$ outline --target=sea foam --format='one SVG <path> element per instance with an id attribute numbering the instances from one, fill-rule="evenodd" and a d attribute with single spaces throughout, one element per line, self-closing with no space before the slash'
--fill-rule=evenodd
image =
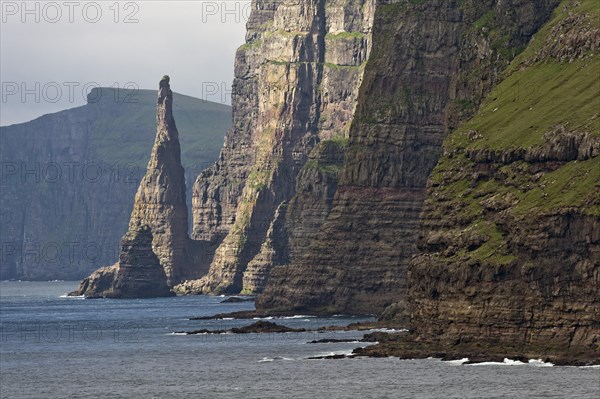
<path id="1" fill-rule="evenodd" d="M 67 295 L 69 294 L 64 294 L 59 296 L 60 298 L 75 299 L 85 299 L 85 297 L 84 295 L 72 296 Z"/>

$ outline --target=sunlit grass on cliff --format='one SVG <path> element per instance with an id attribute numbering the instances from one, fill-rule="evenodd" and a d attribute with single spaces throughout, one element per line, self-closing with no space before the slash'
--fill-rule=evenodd
<path id="1" fill-rule="evenodd" d="M 459 236 L 475 235 L 486 241 L 471 249 L 461 248 L 455 253 L 446 255 L 448 260 L 471 259 L 500 267 L 516 260 L 509 248 L 503 225 L 507 220 L 522 221 L 538 215 L 554 215 L 562 209 L 577 213 L 600 216 L 600 157 L 580 161 L 531 163 L 521 160 L 503 163 L 499 154 L 497 162 L 479 163 L 470 159 L 467 150 L 494 150 L 496 154 L 509 153 L 514 148 L 531 149 L 544 144 L 544 134 L 561 124 L 567 133 L 587 134 L 600 137 L 600 56 L 590 51 L 571 59 L 536 58 L 544 46 L 554 43 L 553 28 L 569 17 L 576 23 L 575 27 L 568 25 L 568 29 L 596 29 L 600 23 L 600 2 L 585 0 L 577 3 L 565 1 L 556 9 L 552 21 L 541 29 L 526 49 L 519 54 L 501 75 L 501 82 L 486 96 L 476 114 L 448 137 L 444 145 L 444 153 L 430 176 L 429 201 L 434 208 L 428 213 L 434 220 L 444 220 L 454 226 L 452 234 Z M 490 13 L 477 22 L 481 26 L 488 24 L 492 17 Z M 580 13 L 583 17 L 573 17 L 574 13 Z M 466 99 L 464 108 L 470 105 Z"/>
<path id="2" fill-rule="evenodd" d="M 477 115 L 463 126 L 459 132 L 474 130 L 483 137 L 466 145 L 471 148 L 493 148 L 526 147 L 541 144 L 543 135 L 554 126 L 560 124 L 565 126 L 570 131 L 584 131 L 600 135 L 600 80 L 598 76 L 600 69 L 600 58 L 594 57 L 593 59 L 561 64 L 557 62 L 542 63 L 514 73 L 501 83 L 486 99 Z"/>
<path id="3" fill-rule="evenodd" d="M 588 214 L 600 216 L 600 156 L 581 162 L 574 161 L 566 164 L 555 171 L 544 174 L 543 187 L 539 186 L 523 194 L 520 198 L 519 204 L 514 211 L 522 216 L 535 209 L 546 209 L 562 207 L 583 207 Z"/>
<path id="4" fill-rule="evenodd" d="M 588 31 L 600 28 L 600 2 L 593 0 L 583 0 L 576 2 L 565 0 L 555 10 L 552 18 L 533 38 L 525 50 L 518 55 L 501 75 L 504 79 L 484 100 L 477 114 L 455 133 L 447 144 L 463 147 L 504 149 L 511 147 L 519 147 L 524 148 L 542 143 L 543 134 L 554 126 L 561 124 L 569 131 L 587 132 L 596 135 L 600 134 L 600 56 L 590 51 L 575 60 L 559 60 L 547 57 L 536 61 L 536 57 L 545 46 L 553 45 L 557 41 L 555 29 L 568 18 L 574 20 L 565 29 Z M 482 136 L 479 140 L 469 141 L 461 134 L 473 129 Z M 478 25 L 489 23 L 492 14 L 483 16 Z"/>
<path id="5" fill-rule="evenodd" d="M 536 55 L 543 47 L 547 42 L 548 38 L 551 38 L 552 29 L 571 14 L 583 15 L 585 17 L 584 22 L 595 28 L 600 28 L 600 2 L 596 0 L 582 0 L 575 2 L 571 0 L 563 0 L 560 5 L 556 8 L 550 21 L 539 30 L 534 36 L 525 50 L 515 58 L 510 67 L 504 72 L 506 76 L 518 70 L 522 64 Z"/>

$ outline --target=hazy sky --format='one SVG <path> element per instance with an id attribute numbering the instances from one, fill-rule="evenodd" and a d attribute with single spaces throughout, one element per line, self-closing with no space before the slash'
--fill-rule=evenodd
<path id="1" fill-rule="evenodd" d="M 200 0 L 176 1 L 147 0 L 141 1 L 27 1 L 25 10 L 22 1 L 7 1 L 1 0 L 0 49 L 0 79 L 2 83 L 2 96 L 0 106 L 0 126 L 31 120 L 41 115 L 85 104 L 85 90 L 95 86 L 135 86 L 141 89 L 156 89 L 160 78 L 165 74 L 170 75 L 172 89 L 177 92 L 212 101 L 230 103 L 229 91 L 233 77 L 234 50 L 244 42 L 245 25 L 250 8 L 249 0 L 206 1 Z"/>

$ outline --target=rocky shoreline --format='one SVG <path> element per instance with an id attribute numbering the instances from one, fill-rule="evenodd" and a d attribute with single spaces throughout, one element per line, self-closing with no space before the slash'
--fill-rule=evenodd
<path id="1" fill-rule="evenodd" d="M 338 354 L 312 357 L 308 359 L 339 359 L 365 357 L 381 358 L 386 357 L 396 357 L 400 359 L 424 359 L 433 358 L 445 361 L 459 361 L 464 365 L 493 362 L 494 363 L 518 362 L 525 363 L 538 361 L 556 366 L 589 366 L 600 365 L 600 351 L 574 352 L 561 352 L 552 347 L 508 346 L 501 344 L 496 345 L 488 342 L 460 342 L 452 344 L 442 343 L 423 342 L 415 335 L 395 325 L 380 322 L 364 323 L 352 323 L 345 326 L 326 326 L 315 329 L 293 328 L 267 321 L 261 320 L 245 326 L 214 330 L 206 329 L 174 332 L 178 334 L 194 335 L 201 334 L 227 334 L 313 332 L 340 331 L 370 331 L 361 338 L 345 339 L 328 338 L 311 340 L 305 343 L 310 344 L 352 343 L 353 342 L 370 343 L 370 345 L 354 349 L 351 354 Z M 221 314 L 204 318 L 192 318 L 189 320 L 217 320 L 229 316 L 243 314 L 247 316 L 250 312 L 235 312 L 237 313 Z M 396 332 L 376 331 L 388 329 Z M 271 315 L 266 317 L 284 317 Z M 248 317 L 237 317 L 243 319 Z"/>
<path id="2" fill-rule="evenodd" d="M 362 348 L 358 348 L 353 351 L 352 356 L 385 357 L 397 357 L 401 359 L 415 359 L 438 358 L 444 361 L 451 361 L 467 359 L 463 364 L 472 364 L 488 362 L 496 362 L 501 363 L 508 359 L 525 363 L 538 360 L 558 366 L 585 366 L 600 365 L 600 351 L 558 351 L 555 347 L 547 346 L 540 346 L 536 347 L 521 345 L 508 346 L 503 343 L 495 345 L 494 343 L 481 341 L 473 342 L 461 342 L 451 345 L 436 343 L 420 342 L 414 334 L 401 334 L 371 333 L 363 336 L 363 342 L 379 342 L 374 345 Z"/>
<path id="3" fill-rule="evenodd" d="M 260 333 L 276 333 L 299 332 L 304 332 L 309 331 L 303 328 L 296 329 L 265 321 L 259 321 L 243 327 L 235 327 L 228 329 L 211 330 L 209 329 L 202 329 L 190 331 L 179 331 L 174 334 L 198 335 L 196 334 L 223 334 L 228 333 L 237 334 Z"/>
<path id="4" fill-rule="evenodd" d="M 275 312 L 271 311 L 267 312 L 258 310 L 245 310 L 243 311 L 237 311 L 217 314 L 209 316 L 203 316 L 191 317 L 190 320 L 209 320 L 232 319 L 244 319 L 267 318 L 281 318 L 299 316 L 317 317 L 321 316 L 330 318 L 331 314 L 321 312 L 309 311 L 303 312 L 283 311 Z M 373 315 L 352 315 L 354 316 L 373 317 Z"/>
<path id="5" fill-rule="evenodd" d="M 598 280 L 600 269 L 600 149 L 598 112 L 591 104 L 597 99 L 600 40 L 593 22 L 600 10 L 591 0 L 389 1 L 304 1 L 300 10 L 292 0 L 282 0 L 267 7 L 258 0 L 248 22 L 247 43 L 237 51 L 233 103 L 234 128 L 227 134 L 219 161 L 200 175 L 193 187 L 193 230 L 188 235 L 184 179 L 168 77 L 160 81 L 156 141 L 146 175 L 140 186 L 118 264 L 99 270 L 81 284 L 78 296 L 131 297 L 183 294 L 257 295 L 255 310 L 196 317 L 191 320 L 283 318 L 296 315 L 377 314 L 379 322 L 322 328 L 334 330 L 407 327 L 410 333 L 384 335 L 385 330 L 369 332 L 364 339 L 378 344 L 356 350 L 351 356 L 466 359 L 470 362 L 539 359 L 562 365 L 600 364 L 600 338 Z M 533 81 L 538 89 L 529 96 L 512 95 Z M 553 32 L 572 39 L 558 53 Z M 280 327 L 262 325 L 270 333 Z M 247 332 L 265 332 L 254 325 Z M 572 62 L 562 64 L 565 53 Z"/>

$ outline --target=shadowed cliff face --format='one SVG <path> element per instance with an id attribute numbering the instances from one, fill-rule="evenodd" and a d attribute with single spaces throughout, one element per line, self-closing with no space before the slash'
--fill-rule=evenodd
<path id="1" fill-rule="evenodd" d="M 146 174 L 141 182 L 136 195 L 128 231 L 122 241 L 119 262 L 113 266 L 101 269 L 83 281 L 79 289 L 71 294 L 92 297 L 114 297 L 118 298 L 160 296 L 172 295 L 169 287 L 194 270 L 188 251 L 190 243 L 187 232 L 187 209 L 185 199 L 185 179 L 180 157 L 180 147 L 177 130 L 172 113 L 172 93 L 169 83 L 169 77 L 165 76 L 160 82 L 159 87 L 157 107 L 157 132 Z"/>
<path id="2" fill-rule="evenodd" d="M 153 251 L 153 236 L 150 228 L 142 226 L 138 229 L 129 231 L 123 238 L 117 272 L 108 297 L 121 298 L 159 297 L 176 295 L 170 289 L 167 283 L 167 276 L 164 268 L 161 264 L 159 259 Z"/>
<path id="3" fill-rule="evenodd" d="M 490 43 L 494 39 L 474 30 L 474 25 L 487 15 L 497 15 L 493 33 L 505 36 L 503 45 L 517 47 L 526 42 L 550 13 L 552 2 L 526 2 L 515 8 L 511 2 L 463 2 L 427 1 L 415 2 L 378 3 L 373 28 L 373 46 L 360 90 L 357 109 L 349 134 L 349 142 L 331 210 L 318 229 L 288 265 L 278 266 L 273 269 L 265 291 L 257 300 L 257 308 L 268 311 L 287 311 L 300 310 L 329 313 L 378 313 L 405 294 L 405 272 L 411 257 L 416 254 L 419 219 L 426 193 L 426 182 L 439 157 L 441 146 L 450 126 L 473 111 L 456 105 L 470 101 L 478 104 L 477 96 L 488 91 L 496 80 L 498 72 L 515 54 L 492 49 Z M 292 240 L 289 249 L 294 253 Z"/>
<path id="4" fill-rule="evenodd" d="M 148 226 L 142 226 L 136 229 L 128 231 L 123 238 L 121 244 L 119 262 L 112 266 L 105 267 L 96 271 L 89 277 L 83 280 L 78 290 L 70 295 L 83 295 L 87 298 L 130 298 L 161 297 L 175 295 L 168 286 L 165 272 L 156 256 L 152 250 L 152 234 Z"/>
<path id="5" fill-rule="evenodd" d="M 598 120 L 600 82 L 597 77 L 600 66 L 600 5 L 593 1 L 563 1 L 552 19 L 535 37 L 529 47 L 510 65 L 498 87 L 484 102 L 477 115 L 448 137 L 440 161 L 431 175 L 421 219 L 418 243 L 419 253 L 410 263 L 407 278 L 408 290 L 405 300 L 387 309 L 383 318 L 400 320 L 414 332 L 421 349 L 419 356 L 428 356 L 435 350 L 453 351 L 457 356 L 475 353 L 543 358 L 559 364 L 600 363 L 600 217 L 600 124 Z M 516 96 L 516 89 L 529 88 L 526 94 Z"/>
<path id="6" fill-rule="evenodd" d="M 413 239 L 428 173 L 435 164 L 438 150 L 445 135 L 444 112 L 452 75 L 456 72 L 460 13 L 446 3 L 433 4 L 419 8 L 395 5 L 379 5 L 376 12 L 373 33 L 373 48 L 360 93 L 358 108 L 350 131 L 348 149 L 330 214 L 308 246 L 287 266 L 274 268 L 266 292 L 259 298 L 257 306 L 261 309 L 283 310 L 292 309 L 331 312 L 376 313 L 403 293 L 403 265 L 416 249 Z"/>

